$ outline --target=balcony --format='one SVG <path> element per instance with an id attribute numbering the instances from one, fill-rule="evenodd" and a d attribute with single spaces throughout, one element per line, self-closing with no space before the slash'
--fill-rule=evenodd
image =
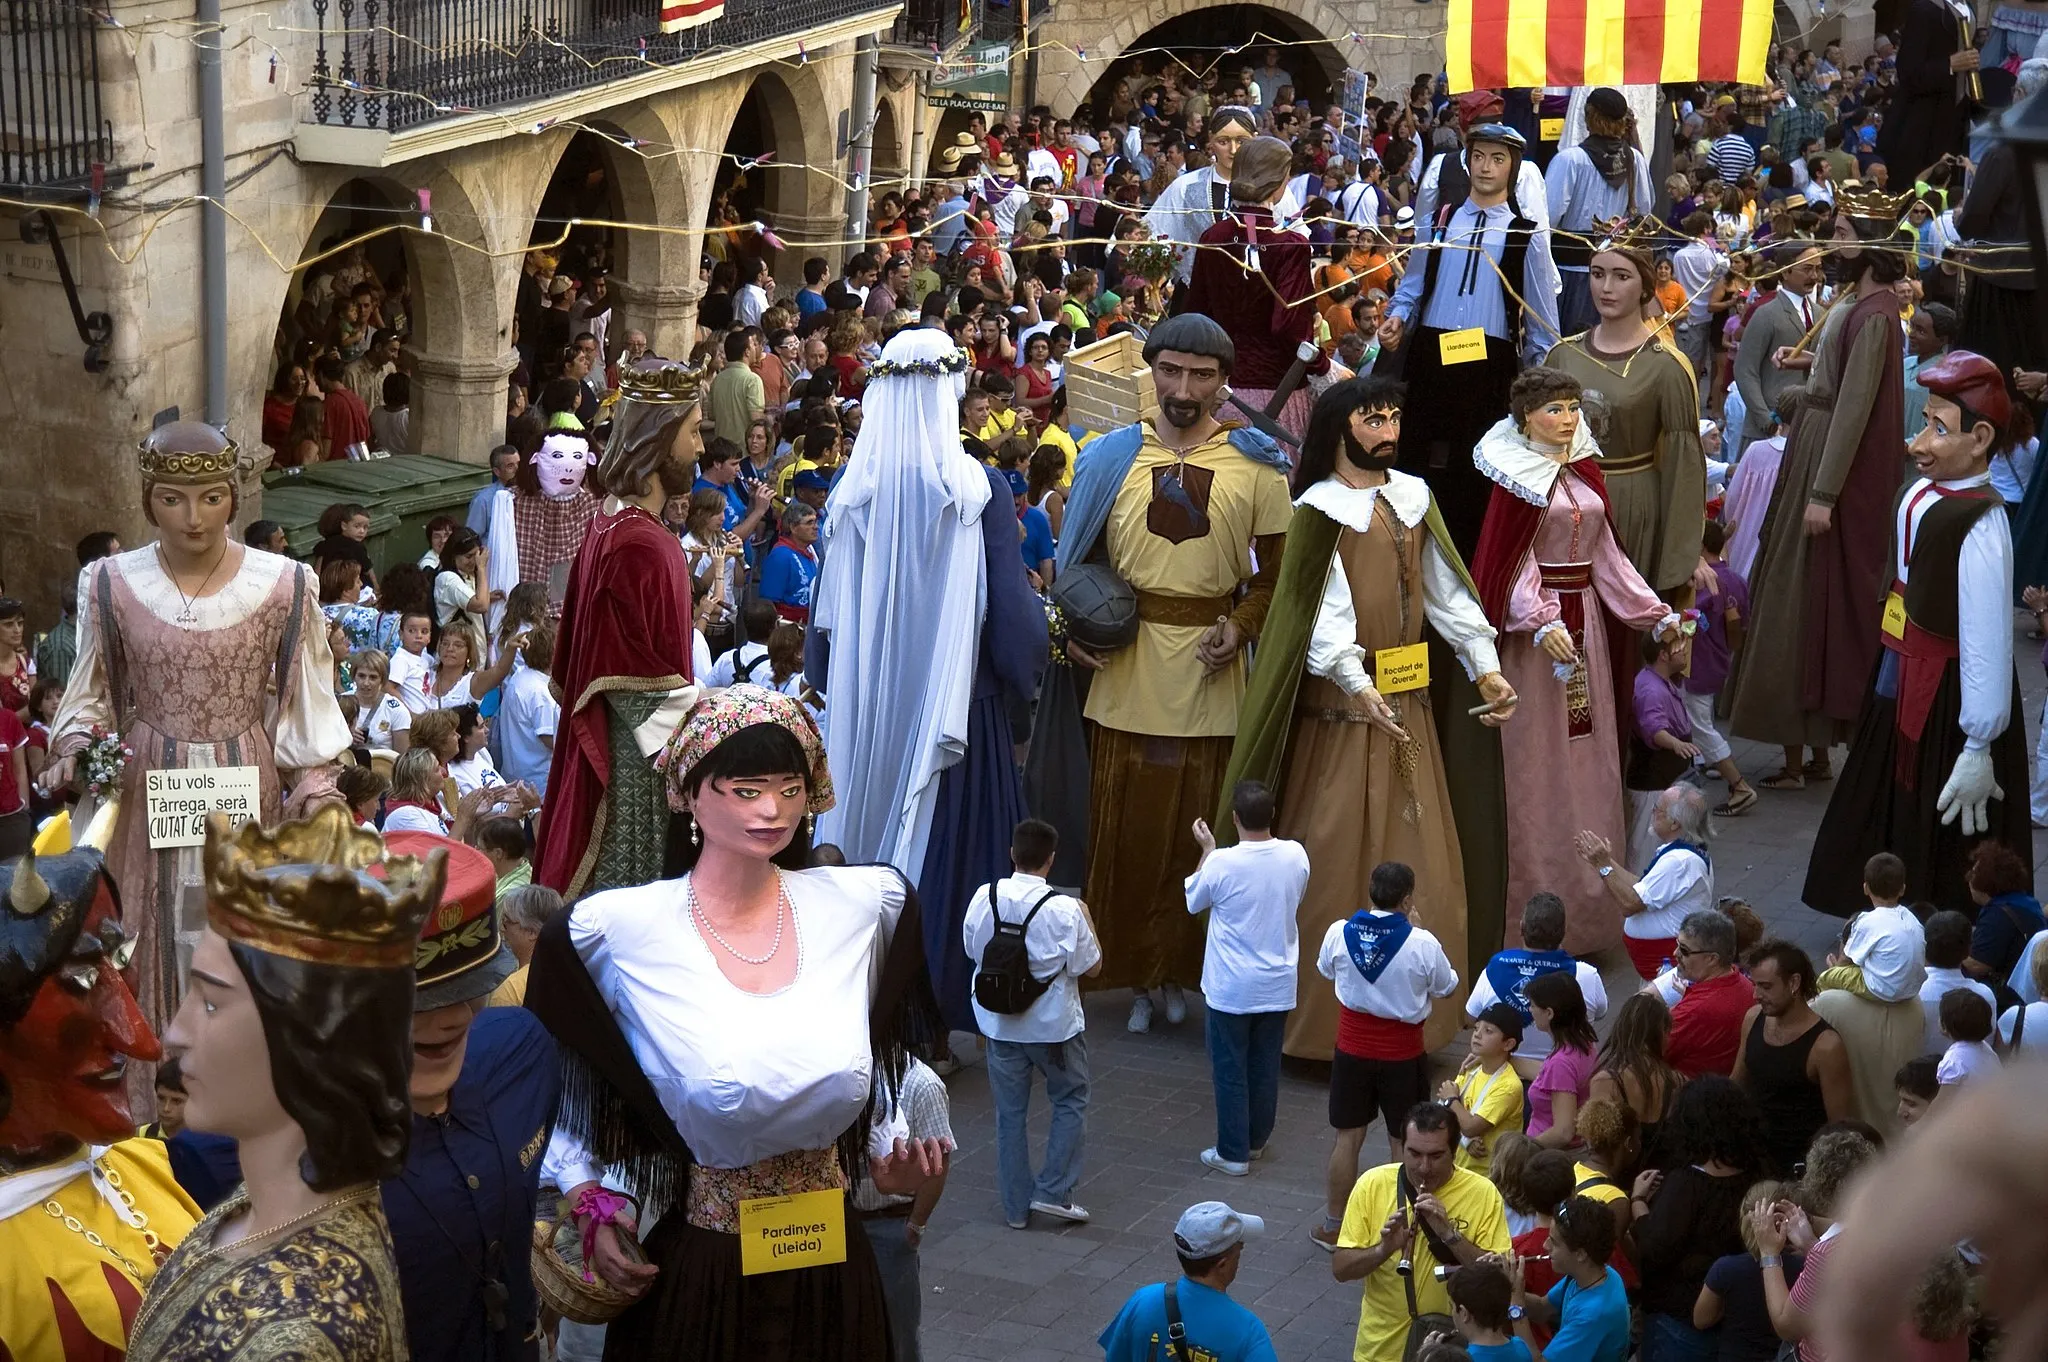
<path id="1" fill-rule="evenodd" d="M 92 13 L 74 0 L 0 0 L 0 193 L 61 198 L 97 193 L 106 186 L 113 131 L 102 115 L 96 42 L 99 25 Z"/>
<path id="2" fill-rule="evenodd" d="M 882 39 L 884 64 L 913 67 L 931 64 L 958 48 L 979 39 L 984 32 L 985 0 L 906 0 L 904 9 Z"/>
<path id="3" fill-rule="evenodd" d="M 313 67 L 296 143 L 301 159 L 362 166 L 384 165 L 496 137 L 516 129 L 577 117 L 645 95 L 729 74 L 889 27 L 903 0 L 726 0 L 719 17 L 677 33 L 662 33 L 656 0 L 312 0 L 315 27 Z"/>

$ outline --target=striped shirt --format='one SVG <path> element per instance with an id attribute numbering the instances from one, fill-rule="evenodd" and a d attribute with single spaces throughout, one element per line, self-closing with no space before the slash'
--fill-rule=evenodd
<path id="1" fill-rule="evenodd" d="M 940 1139 L 950 1145 L 954 1138 L 950 1125 L 948 1095 L 943 1079 L 922 1061 L 911 1058 L 902 1081 L 899 1102 L 911 1139 Z M 883 1194 L 877 1191 L 870 1180 L 863 1178 L 853 1194 L 853 1205 L 857 1210 L 870 1211 L 911 1202 L 913 1197 Z M 888 1113 L 877 1110 L 878 1124 Z"/>
<path id="2" fill-rule="evenodd" d="M 1756 165 L 1756 151 L 1740 133 L 1730 131 L 1714 141 L 1708 154 L 1708 160 L 1717 178 L 1730 185 Z"/>

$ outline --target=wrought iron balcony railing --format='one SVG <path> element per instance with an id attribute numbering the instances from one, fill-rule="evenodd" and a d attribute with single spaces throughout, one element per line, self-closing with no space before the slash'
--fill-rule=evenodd
<path id="1" fill-rule="evenodd" d="M 710 54 L 806 32 L 878 6 L 877 0 L 727 0 L 720 18 L 675 34 L 661 33 L 656 0 L 312 0 L 316 31 L 309 118 L 317 124 L 399 131 L 437 118 L 512 105 L 593 87 L 646 71 L 649 65 L 673 66 Z"/>
<path id="2" fill-rule="evenodd" d="M 96 41 L 99 22 L 91 11 L 76 0 L 0 0 L 0 190 L 49 192 L 96 189 L 111 157 L 112 133 L 102 114 Z"/>
<path id="3" fill-rule="evenodd" d="M 886 43 L 927 52 L 945 52 L 957 44 L 976 40 L 982 33 L 986 0 L 906 0 L 904 8 L 883 38 Z"/>

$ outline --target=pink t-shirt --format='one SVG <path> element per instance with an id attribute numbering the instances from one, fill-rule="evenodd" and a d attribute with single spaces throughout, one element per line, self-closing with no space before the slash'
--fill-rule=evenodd
<path id="1" fill-rule="evenodd" d="M 1814 1312 L 1815 1303 L 1823 1287 L 1824 1265 L 1838 1237 L 1831 1232 L 1816 1242 L 1806 1254 L 1799 1276 L 1789 1291 L 1789 1300 L 1810 1318 Z M 1798 1342 L 1798 1362 L 1826 1362 L 1825 1354 L 1816 1340 L 1809 1337 Z"/>
<path id="2" fill-rule="evenodd" d="M 1573 1092 L 1581 1109 L 1588 1099 L 1590 1079 L 1596 1068 L 1596 1052 L 1559 1046 L 1545 1059 L 1528 1092 L 1532 1113 L 1527 1133 L 1533 1139 L 1553 1127 L 1552 1093 Z"/>

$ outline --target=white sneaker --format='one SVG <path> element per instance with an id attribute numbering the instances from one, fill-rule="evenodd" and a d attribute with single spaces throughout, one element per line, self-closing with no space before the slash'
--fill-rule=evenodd
<path id="1" fill-rule="evenodd" d="M 1134 998 L 1127 1025 L 1127 1031 L 1136 1034 L 1148 1033 L 1151 1028 L 1154 1010 L 1153 1004 L 1148 994 L 1141 991 Z"/>
<path id="2" fill-rule="evenodd" d="M 1029 1210 L 1073 1223 L 1087 1223 L 1090 1219 L 1089 1212 L 1077 1203 L 1057 1203 L 1041 1200 L 1032 1200 Z"/>
<path id="3" fill-rule="evenodd" d="M 1214 1170 L 1235 1177 L 1243 1177 L 1248 1175 L 1250 1171 L 1249 1163 L 1232 1161 L 1222 1158 L 1215 1147 L 1203 1149 L 1199 1156 L 1200 1162 Z"/>
<path id="4" fill-rule="evenodd" d="M 1163 985 L 1161 990 L 1164 1002 L 1165 1019 L 1169 1024 L 1178 1025 L 1186 1020 L 1187 1010 L 1184 992 L 1179 985 L 1170 982 Z"/>
<path id="5" fill-rule="evenodd" d="M 1266 1157 L 1267 1151 L 1267 1146 L 1262 1146 L 1249 1151 L 1249 1159 L 1252 1161 L 1261 1161 Z"/>

